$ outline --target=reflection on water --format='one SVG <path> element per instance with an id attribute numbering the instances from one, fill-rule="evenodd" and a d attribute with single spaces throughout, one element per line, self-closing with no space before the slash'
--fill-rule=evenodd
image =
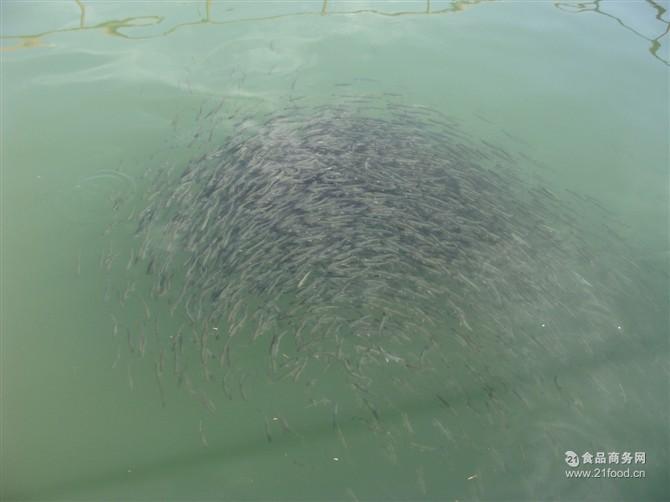
<path id="1" fill-rule="evenodd" d="M 86 23 L 87 5 L 80 0 L 74 0 L 79 10 L 79 26 L 71 28 L 55 29 L 33 34 L 0 36 L 15 43 L 0 47 L 0 51 L 11 51 L 19 49 L 54 47 L 56 46 L 45 42 L 44 39 L 59 33 L 86 31 L 99 31 L 106 35 L 132 39 L 146 39 L 167 36 L 183 28 L 201 25 L 223 25 L 237 23 L 277 20 L 299 16 L 351 15 L 366 14 L 395 17 L 400 16 L 437 15 L 461 12 L 473 5 L 491 2 L 496 0 L 452 0 L 444 7 L 435 9 L 431 1 L 417 2 L 422 7 L 412 10 L 395 10 L 374 8 L 344 9 L 336 8 L 327 0 L 322 1 L 320 8 L 274 15 L 233 18 L 234 7 L 226 8 L 225 15 L 231 19 L 216 19 L 212 14 L 213 0 L 205 0 L 202 12 L 198 3 L 197 12 L 202 16 L 200 20 L 178 23 L 154 34 L 148 35 L 133 34 L 132 28 L 158 26 L 165 22 L 166 17 L 159 15 L 142 16 L 113 19 L 90 25 Z M 670 65 L 667 53 L 667 36 L 670 31 L 670 20 L 663 18 L 668 10 L 655 0 L 649 0 L 627 13 L 619 13 L 611 12 L 610 2 L 605 3 L 601 0 L 594 0 L 586 2 L 555 2 L 555 6 L 563 11 L 576 13 L 589 12 L 597 13 L 612 19 L 625 29 L 650 43 L 648 50 L 651 55 L 666 65 Z M 640 18 L 657 20 L 660 26 L 649 33 L 634 28 L 634 21 Z M 352 4 L 344 3 L 347 7 Z"/>
<path id="2" fill-rule="evenodd" d="M 661 30 L 656 36 L 640 31 L 632 26 L 632 22 L 636 19 L 628 19 L 623 16 L 619 16 L 609 11 L 611 2 L 603 3 L 603 0 L 593 0 L 588 2 L 556 2 L 556 6 L 561 9 L 566 11 L 579 13 L 584 12 L 593 12 L 610 18 L 617 22 L 620 26 L 633 33 L 637 36 L 646 40 L 650 43 L 648 50 L 652 56 L 667 65 L 669 65 L 667 45 L 664 51 L 663 49 L 662 39 L 667 36 L 670 31 L 670 21 L 663 18 L 668 10 L 655 0 L 646 0 L 647 9 L 641 9 L 635 14 L 638 15 L 644 12 L 644 17 L 652 16 L 659 22 Z"/>
<path id="3" fill-rule="evenodd" d="M 105 34 L 130 39 L 140 39 L 153 38 L 170 35 L 183 27 L 201 25 L 222 25 L 234 23 L 273 20 L 298 16 L 321 15 L 343 15 L 372 14 L 384 16 L 437 15 L 462 11 L 468 6 L 492 0 L 452 0 L 447 7 L 436 10 L 432 8 L 431 0 L 426 0 L 424 8 L 416 10 L 402 11 L 393 11 L 369 8 L 350 10 L 334 10 L 327 0 L 323 0 L 320 9 L 301 11 L 284 14 L 248 17 L 221 20 L 213 19 L 212 14 L 213 0 L 204 0 L 204 15 L 200 20 L 175 24 L 167 29 L 156 34 L 148 36 L 140 36 L 126 33 L 128 29 L 157 25 L 165 21 L 165 16 L 141 16 L 110 20 L 92 25 L 86 25 L 86 5 L 80 0 L 75 0 L 80 12 L 80 19 L 79 26 L 74 28 L 56 29 L 29 35 L 13 35 L 0 37 L 9 40 L 20 40 L 18 44 L 2 47 L 0 50 L 9 51 L 23 48 L 48 47 L 41 39 L 59 33 L 74 32 L 88 30 L 99 30 Z M 227 8 L 226 13 L 231 12 L 235 8 Z"/>

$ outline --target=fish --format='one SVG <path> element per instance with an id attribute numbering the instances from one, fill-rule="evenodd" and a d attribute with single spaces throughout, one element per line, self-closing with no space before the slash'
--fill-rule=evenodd
<path id="1" fill-rule="evenodd" d="M 611 225 L 580 222 L 580 210 L 594 204 L 585 198 L 570 198 L 528 175 L 528 161 L 437 109 L 420 103 L 408 105 L 385 91 L 361 93 L 357 87 L 366 77 L 344 84 L 333 102 L 314 105 L 309 97 L 293 97 L 297 78 L 285 82 L 291 94 L 278 109 L 255 111 L 240 103 L 234 111 L 218 101 L 199 102 L 187 115 L 201 119 L 182 139 L 196 146 L 188 159 L 150 165 L 141 194 L 134 200 L 133 238 L 122 300 L 129 300 L 136 280 L 134 266 L 147 272 L 151 283 L 139 294 L 146 321 L 159 318 L 166 303 L 174 320 L 182 316 L 195 337 L 166 337 L 168 326 L 154 332 L 157 355 L 166 344 L 175 354 L 174 373 L 190 393 L 192 377 L 221 382 L 225 396 L 233 398 L 233 375 L 238 378 L 239 394 L 245 402 L 256 383 L 242 355 L 264 336 L 272 381 L 304 387 L 314 401 L 331 397 L 315 395 L 324 376 L 339 378 L 370 415 L 364 418 L 372 429 L 381 430 L 380 395 L 373 395 L 374 383 L 384 374 L 406 394 L 420 392 L 424 376 L 458 367 L 489 396 L 484 403 L 492 416 L 499 403 L 478 358 L 493 353 L 515 365 L 514 347 L 541 348 L 551 355 L 572 342 L 556 338 L 562 326 L 579 325 L 608 334 L 618 319 L 615 294 L 646 290 L 636 280 L 641 274 Z M 437 405 L 456 413 L 451 394 L 461 390 L 450 384 L 434 393 Z M 111 268 L 117 246 L 104 248 L 101 266 Z M 415 437 L 413 425 L 403 416 L 398 427 Z M 452 432 L 436 411 L 434 429 Z M 238 68 L 230 77 L 241 86 L 247 76 Z M 597 354 L 595 341 L 574 342 Z M 602 241 L 608 260 L 591 244 Z M 552 323 L 539 337 L 536 327 L 548 321 Z M 151 312 L 144 292 L 151 291 Z"/>
<path id="2" fill-rule="evenodd" d="M 209 444 L 206 437 L 202 420 L 200 420 L 199 425 L 199 431 L 201 443 L 203 447 L 208 448 Z"/>
<path id="3" fill-rule="evenodd" d="M 309 276 L 311 272 L 311 270 L 304 275 L 298 284 L 298 288 L 301 288 Z"/>
<path id="4" fill-rule="evenodd" d="M 419 466 L 416 468 L 417 484 L 422 495 L 426 495 L 427 493 L 427 485 L 425 480 L 425 476 L 423 468 L 423 466 Z"/>
<path id="5" fill-rule="evenodd" d="M 157 362 L 155 368 L 155 374 L 160 396 L 161 404 L 162 408 L 166 406 L 165 399 L 164 391 L 162 381 L 162 370 L 160 367 L 160 363 Z"/>
<path id="6" fill-rule="evenodd" d="M 265 435 L 268 443 L 272 443 L 273 440 L 270 431 L 270 426 L 267 417 L 265 417 L 264 420 L 264 425 Z"/>
<path id="7" fill-rule="evenodd" d="M 118 333 L 118 325 L 119 327 L 118 321 L 114 314 L 110 314 L 112 321 L 113 325 L 112 332 L 113 337 L 117 337 Z"/>
<path id="8" fill-rule="evenodd" d="M 130 363 L 128 363 L 127 368 L 128 383 L 129 385 L 130 390 L 133 391 L 134 389 L 134 380 L 133 380 L 131 368 Z"/>

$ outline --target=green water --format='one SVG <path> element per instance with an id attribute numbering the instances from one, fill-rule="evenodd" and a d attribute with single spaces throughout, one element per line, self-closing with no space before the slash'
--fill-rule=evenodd
<path id="1" fill-rule="evenodd" d="M 117 2 L 2 1 L 2 22 L 1 310 L 0 496 L 4 500 L 262 500 L 583 500 L 667 500 L 670 496 L 668 369 L 668 230 L 669 46 L 667 2 L 317 2 Z M 164 384 L 166 406 L 162 407 L 151 359 L 128 358 L 121 333 L 114 338 L 111 314 L 130 324 L 143 313 L 142 303 L 123 311 L 108 290 L 125 285 L 127 252 L 134 227 L 127 222 L 106 231 L 114 220 L 109 197 L 141 189 L 143 172 L 167 162 L 178 164 L 193 154 L 188 145 L 198 126 L 198 111 L 225 97 L 228 109 L 273 111 L 291 96 L 315 103 L 336 103 L 341 92 L 378 95 L 439 110 L 460 123 L 471 136 L 492 138 L 538 162 L 528 179 L 541 176 L 557 194 L 569 189 L 599 201 L 585 220 L 611 219 L 649 280 L 647 296 L 625 297 L 617 321 L 626 335 L 604 333 L 596 354 L 581 352 L 554 358 L 535 347 L 511 347 L 544 364 L 546 371 L 520 379 L 494 369 L 480 381 L 458 381 L 454 374 L 439 375 L 454 391 L 448 411 L 430 394 L 396 398 L 391 382 L 384 389 L 396 407 L 383 416 L 391 435 L 402 429 L 403 413 L 412 420 L 413 440 L 389 440 L 348 415 L 345 395 L 339 421 L 344 440 L 334 433 L 332 406 L 306 405 L 291 381 L 273 385 L 249 378 L 245 397 L 229 399 L 209 388 L 214 413 L 170 382 Z M 564 451 L 645 451 L 645 479 L 566 479 Z M 508 391 L 497 397 L 506 412 L 492 412 L 482 395 L 491 375 L 498 375 Z M 180 323 L 163 303 L 151 302 L 151 322 L 168 331 Z M 121 254 L 118 274 L 110 274 L 99 263 L 110 249 Z M 449 441 L 434 425 L 435 416 L 451 428 Z M 138 289 L 151 287 L 146 274 L 138 273 Z"/>

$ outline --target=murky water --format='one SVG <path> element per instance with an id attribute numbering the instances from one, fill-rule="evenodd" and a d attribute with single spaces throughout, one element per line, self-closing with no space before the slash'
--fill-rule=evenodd
<path id="1" fill-rule="evenodd" d="M 668 146 L 668 2 L 410 2 L 89 2 L 3 1 L 2 14 L 2 278 L 2 366 L 0 484 L 1 499 L 264 500 L 665 500 L 670 495 L 668 368 Z M 630 478 L 573 479 L 567 473 L 599 470 L 631 470 Z M 566 451 L 578 453 L 581 466 L 567 465 Z"/>

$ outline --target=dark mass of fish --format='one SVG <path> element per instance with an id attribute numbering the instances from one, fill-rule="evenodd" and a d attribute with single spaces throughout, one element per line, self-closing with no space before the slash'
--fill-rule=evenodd
<path id="1" fill-rule="evenodd" d="M 291 105 L 274 113 L 239 116 L 223 140 L 177 168 L 158 170 L 130 219 L 136 223 L 135 245 L 125 268 L 154 279 L 150 295 L 135 293 L 135 282 L 128 283 L 120 299 L 138 295 L 144 318 L 135 336 L 128 335 L 129 352 L 144 355 L 145 344 L 159 340 L 155 371 L 163 401 L 163 368 L 173 366 L 176 378 L 211 411 L 215 402 L 192 387 L 193 359 L 205 381 L 222 383 L 223 394 L 247 400 L 249 370 L 240 354 L 252 347 L 273 380 L 314 384 L 320 369 L 333 368 L 357 394 L 372 423 L 380 421 L 384 400 L 369 389 L 385 373 L 398 388 L 412 386 L 412 374 L 459 375 L 434 389 L 435 405 L 450 409 L 450 392 L 464 388 L 457 378 L 478 380 L 485 400 L 495 399 L 496 374 L 541 375 L 549 358 L 559 360 L 577 351 L 596 353 L 611 336 L 624 336 L 619 312 L 621 293 L 644 295 L 622 241 L 598 218 L 586 217 L 585 199 L 552 191 L 528 175 L 528 160 L 466 133 L 456 122 L 429 108 L 389 102 L 378 98 L 352 97 L 327 106 Z M 152 316 L 150 303 L 162 302 L 176 320 L 175 329 L 165 330 Z M 316 393 L 312 405 L 330 401 Z"/>

